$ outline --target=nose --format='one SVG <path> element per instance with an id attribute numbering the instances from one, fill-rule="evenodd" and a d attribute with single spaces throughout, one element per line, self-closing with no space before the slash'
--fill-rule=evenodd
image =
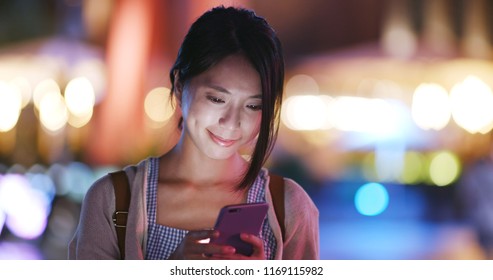
<path id="1" fill-rule="evenodd" d="M 225 111 L 222 115 L 219 120 L 219 124 L 223 127 L 229 129 L 235 129 L 240 127 L 241 123 L 241 114 L 240 110 L 237 109 L 232 106 L 226 110 Z"/>

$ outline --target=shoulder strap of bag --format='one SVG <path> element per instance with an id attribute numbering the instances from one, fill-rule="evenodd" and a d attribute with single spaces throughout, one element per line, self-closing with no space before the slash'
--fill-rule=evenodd
<path id="1" fill-rule="evenodd" d="M 116 172 L 110 173 L 113 184 L 115 195 L 115 211 L 113 215 L 113 220 L 117 235 L 118 240 L 118 244 L 120 251 L 121 259 L 125 259 L 125 241 L 126 227 L 128 214 L 128 210 L 130 202 L 130 188 L 128 180 L 125 171 L 121 170 Z"/>
<path id="2" fill-rule="evenodd" d="M 270 173 L 270 179 L 269 188 L 271 193 L 274 209 L 281 229 L 281 233 L 284 241 L 285 237 L 285 226 L 284 219 L 285 221 L 284 194 L 284 177 Z"/>

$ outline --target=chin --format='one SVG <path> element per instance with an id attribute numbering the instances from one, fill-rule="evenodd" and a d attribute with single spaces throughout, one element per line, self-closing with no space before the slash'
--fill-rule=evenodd
<path id="1" fill-rule="evenodd" d="M 237 155 L 238 154 L 235 149 L 235 151 L 229 150 L 231 151 L 227 151 L 223 149 L 222 151 L 214 150 L 210 150 L 205 153 L 209 158 L 216 160 L 226 160 L 231 158 Z"/>
<path id="2" fill-rule="evenodd" d="M 230 154 L 224 155 L 226 154 L 208 154 L 209 158 L 216 160 L 227 160 L 233 157 L 235 155 Z"/>

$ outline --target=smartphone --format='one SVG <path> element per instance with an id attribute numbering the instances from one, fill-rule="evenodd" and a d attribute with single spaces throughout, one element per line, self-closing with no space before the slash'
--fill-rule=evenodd
<path id="1" fill-rule="evenodd" d="M 267 213 L 268 207 L 268 203 L 244 203 L 246 204 L 225 205 L 220 211 L 217 219 L 214 228 L 220 232 L 219 238 L 211 239 L 210 243 L 234 246 L 237 253 L 249 256 L 254 252 L 251 244 L 245 242 L 240 239 L 240 233 L 246 233 L 253 234 L 258 236 Z"/>

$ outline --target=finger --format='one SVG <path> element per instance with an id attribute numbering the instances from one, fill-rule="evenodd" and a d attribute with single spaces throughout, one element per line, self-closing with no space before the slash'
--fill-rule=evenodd
<path id="1" fill-rule="evenodd" d="M 234 254 L 236 253 L 236 249 L 234 247 L 227 245 L 209 244 L 205 244 L 205 246 L 203 246 L 204 253 L 210 256 L 219 255 L 229 255 Z"/>
<path id="2" fill-rule="evenodd" d="M 210 252 L 216 249 L 223 250 L 216 253 L 211 256 L 214 259 L 232 260 L 255 259 L 265 259 L 264 252 L 263 240 L 259 237 L 255 235 L 243 233 L 239 237 L 245 242 L 251 244 L 253 248 L 253 252 L 251 256 L 247 256 L 242 254 L 237 254 L 235 247 L 226 246 L 221 246 L 218 248 L 209 247 Z M 230 247 L 232 250 L 227 249 L 227 247 Z"/>
<path id="3" fill-rule="evenodd" d="M 241 240 L 242 240 L 250 244 L 254 247 L 263 248 L 263 243 L 262 239 L 257 236 L 252 234 L 242 233 L 240 235 Z"/>
<path id="4" fill-rule="evenodd" d="M 249 257 L 255 258 L 259 258 L 263 259 L 264 257 L 264 251 L 263 240 L 259 237 L 255 235 L 251 234 L 244 233 L 240 234 L 240 238 L 244 241 L 251 244 L 253 248 L 253 252 L 251 256 Z"/>
<path id="5" fill-rule="evenodd" d="M 209 256 L 218 254 L 221 255 L 225 255 L 234 254 L 237 250 L 233 247 L 228 245 L 224 245 L 209 243 L 203 243 L 199 241 L 190 241 L 185 243 L 187 243 L 186 248 L 186 252 L 187 254 L 198 255 L 204 255 L 202 254 Z"/>
<path id="6" fill-rule="evenodd" d="M 202 248 L 203 253 L 199 254 L 198 254 L 200 258 L 198 259 L 206 259 L 215 260 L 224 259 L 222 260 L 231 259 L 236 259 L 238 258 L 230 257 L 231 256 L 235 255 L 236 250 L 234 247 L 228 246 L 221 246 L 207 245 Z"/>
<path id="7" fill-rule="evenodd" d="M 190 231 L 187 235 L 187 237 L 189 240 L 198 241 L 210 238 L 214 238 L 218 236 L 219 233 L 216 231 L 212 229 L 208 229 L 206 230 L 202 230 Z"/>

